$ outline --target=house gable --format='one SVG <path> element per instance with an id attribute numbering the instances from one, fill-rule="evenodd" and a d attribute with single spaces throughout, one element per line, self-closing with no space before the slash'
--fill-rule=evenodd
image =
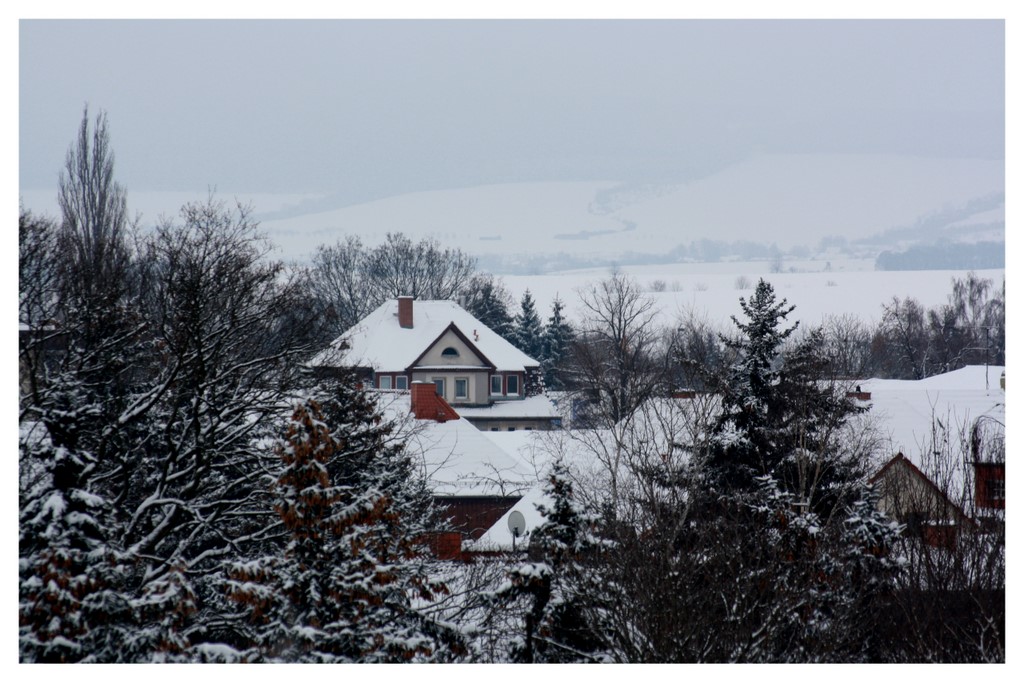
<path id="1" fill-rule="evenodd" d="M 422 353 L 406 368 L 407 372 L 419 367 L 429 367 L 434 368 L 455 367 L 466 368 L 473 367 L 482 370 L 494 371 L 495 366 L 469 339 L 453 322 L 449 324 L 445 330 L 426 346 Z"/>
<path id="2" fill-rule="evenodd" d="M 923 472 L 900 452 L 873 475 L 868 482 L 878 487 L 880 494 L 879 506 L 885 514 L 896 519 L 905 520 L 913 518 L 928 521 L 946 521 L 974 526 L 973 520 L 956 504 Z"/>

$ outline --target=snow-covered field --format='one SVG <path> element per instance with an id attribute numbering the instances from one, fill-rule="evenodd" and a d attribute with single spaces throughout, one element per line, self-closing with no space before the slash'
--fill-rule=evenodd
<path id="1" fill-rule="evenodd" d="M 215 194 L 222 199 L 249 202 L 284 259 L 304 259 L 320 244 L 331 244 L 349 234 L 359 235 L 369 246 L 381 242 L 388 232 L 402 232 L 415 239 L 430 236 L 474 255 L 569 254 L 582 257 L 616 258 L 628 252 L 658 254 L 695 240 L 749 241 L 787 248 L 797 245 L 813 247 L 825 236 L 864 238 L 894 227 L 913 225 L 919 218 L 1004 190 L 1005 178 L 1003 161 L 872 155 L 763 155 L 751 157 L 693 182 L 622 183 L 618 180 L 574 182 L 525 182 L 418 192 L 326 210 L 327 196 L 252 194 L 222 186 Z M 176 216 L 182 203 L 204 199 L 208 191 L 205 185 L 193 192 L 150 192 L 128 185 L 129 213 L 141 212 L 145 225 L 162 215 Z M 20 188 L 24 205 L 33 212 L 57 215 L 56 192 Z M 964 225 L 1001 220 L 1001 212 L 990 210 L 959 220 Z"/>
<path id="2" fill-rule="evenodd" d="M 807 325 L 819 323 L 827 315 L 851 314 L 870 324 L 881 319 L 883 305 L 895 297 L 915 297 L 926 308 L 945 303 L 952 289 L 952 278 L 963 278 L 968 271 L 874 271 L 872 261 L 837 260 L 830 262 L 831 270 L 825 271 L 826 262 L 788 262 L 783 265 L 787 271 L 791 266 L 796 272 L 772 273 L 770 262 L 700 263 L 651 266 L 622 266 L 620 271 L 635 278 L 655 301 L 665 324 L 670 325 L 680 316 L 691 311 L 715 324 L 728 325 L 731 315 L 740 315 L 739 297 L 750 297 L 758 279 L 763 277 L 774 286 L 777 296 L 785 298 L 797 307 L 790 319 L 803 321 Z M 536 302 L 538 311 L 545 320 L 550 314 L 551 303 L 557 295 L 562 300 L 571 319 L 579 319 L 579 291 L 609 277 L 611 270 L 598 268 L 539 275 L 501 277 L 517 301 L 528 288 Z M 1003 285 L 1004 269 L 978 271 L 978 275 L 992 280 L 995 287 Z M 665 284 L 665 291 L 653 291 L 658 281 Z M 741 290 L 738 281 L 743 278 L 750 284 Z"/>
<path id="3" fill-rule="evenodd" d="M 293 217 L 264 219 L 261 226 L 276 245 L 278 258 L 303 260 L 320 244 L 331 244 L 349 234 L 360 236 L 368 246 L 381 242 L 388 231 L 401 231 L 415 240 L 430 237 L 479 257 L 559 254 L 627 261 L 629 253 L 658 254 L 699 239 L 815 246 L 824 236 L 865 237 L 898 226 L 909 226 L 925 216 L 1004 190 L 1003 162 L 965 159 L 929 159 L 876 155 L 764 155 L 752 157 L 702 179 L 680 184 L 624 184 L 614 181 L 516 183 L 413 193 L 327 211 L 312 211 L 317 196 L 216 193 L 221 200 L 251 202 L 256 215 L 285 211 Z M 738 297 L 750 294 L 759 277 L 766 277 L 797 309 L 793 317 L 811 325 L 827 314 L 853 314 L 869 323 L 880 318 L 883 303 L 910 295 L 929 307 L 945 302 L 957 271 L 874 272 L 872 260 L 845 260 L 833 251 L 834 261 L 783 261 L 783 273 L 771 273 L 771 262 L 688 263 L 652 266 L 621 266 L 653 295 L 667 325 L 690 310 L 722 325 L 739 311 Z M 607 267 L 532 275 L 502 276 L 517 301 L 529 287 L 545 319 L 556 295 L 565 302 L 568 316 L 576 318 L 577 290 L 608 276 Z M 206 193 L 134 192 L 129 187 L 129 210 L 143 213 L 144 225 L 160 215 L 174 216 L 183 202 L 203 199 Z M 991 224 L 996 233 L 985 238 L 1001 238 L 1002 209 L 987 209 L 950 223 L 981 239 L 969 226 Z M 55 193 L 21 192 L 27 209 L 56 215 Z M 1001 286 L 1003 270 L 981 273 Z"/>
<path id="4" fill-rule="evenodd" d="M 615 182 L 558 182 L 509 184 L 415 193 L 338 209 L 265 222 L 264 226 L 289 257 L 300 257 L 322 242 L 332 243 L 344 234 L 359 234 L 370 245 L 382 241 L 387 232 L 403 232 L 413 237 L 430 236 L 474 254 L 568 253 L 583 256 L 613 256 L 627 252 L 661 253 L 694 240 L 751 241 L 786 247 L 817 244 L 823 236 L 865 237 L 893 227 L 911 225 L 923 215 L 1004 189 L 1003 162 L 959 159 L 927 159 L 873 155 L 766 155 L 754 157 L 692 183 L 635 185 Z"/>

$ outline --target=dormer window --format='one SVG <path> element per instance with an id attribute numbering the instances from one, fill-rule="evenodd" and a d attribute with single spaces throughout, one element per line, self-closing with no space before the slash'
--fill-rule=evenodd
<path id="1" fill-rule="evenodd" d="M 459 357 L 459 352 L 456 348 L 452 347 L 446 347 L 441 353 L 441 357 L 450 359 Z"/>

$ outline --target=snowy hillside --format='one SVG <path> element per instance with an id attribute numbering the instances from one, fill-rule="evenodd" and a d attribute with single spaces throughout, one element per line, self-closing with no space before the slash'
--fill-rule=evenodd
<path id="1" fill-rule="evenodd" d="M 254 194 L 223 186 L 214 191 L 218 197 L 252 204 L 256 217 L 286 259 L 304 259 L 318 246 L 354 234 L 370 245 L 381 242 L 387 232 L 402 232 L 415 239 L 428 236 L 482 258 L 567 254 L 579 258 L 617 259 L 628 253 L 663 254 L 680 245 L 704 239 L 726 242 L 748 241 L 790 248 L 801 244 L 813 248 L 827 235 L 854 240 L 913 225 L 922 218 L 1004 191 L 1004 162 L 970 159 L 932 159 L 876 155 L 763 155 L 750 158 L 694 182 L 623 183 L 617 180 L 576 182 L 527 182 L 410 193 L 324 211 L 330 196 Z M 161 215 L 175 217 L 184 202 L 205 199 L 207 187 L 194 192 L 151 192 L 129 187 L 129 211 L 142 214 L 144 224 L 153 224 Z M 959 215 L 948 223 L 969 233 L 980 224 L 993 224 L 996 238 L 1003 220 L 1002 211 L 987 207 L 976 215 Z M 57 216 L 56 192 L 21 188 L 26 209 Z"/>
<path id="2" fill-rule="evenodd" d="M 663 253 L 683 243 L 704 239 L 777 243 L 780 248 L 815 244 L 833 234 L 856 240 L 894 227 L 910 225 L 923 215 L 1003 190 L 1004 178 L 1002 161 L 942 159 L 860 155 L 766 155 L 746 160 L 709 177 L 687 184 L 621 184 L 615 181 L 525 183 L 414 193 L 319 213 L 305 214 L 265 221 L 263 225 L 288 256 L 300 257 L 322 242 L 330 243 L 347 234 L 359 234 L 367 243 L 378 243 L 388 231 L 400 231 L 414 237 L 431 236 L 476 255 L 549 254 L 564 252 L 579 256 L 614 257 L 628 252 Z"/>

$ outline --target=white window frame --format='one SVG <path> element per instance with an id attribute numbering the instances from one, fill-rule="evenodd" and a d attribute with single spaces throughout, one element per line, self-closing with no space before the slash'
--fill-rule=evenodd
<path id="1" fill-rule="evenodd" d="M 504 388 L 503 377 L 500 375 L 490 375 L 490 396 L 499 396 L 503 395 L 503 386 Z M 494 390 L 495 380 L 498 380 L 499 389 L 496 393 Z"/>
<path id="2" fill-rule="evenodd" d="M 508 375 L 506 378 L 506 395 L 513 396 L 518 396 L 520 392 L 519 391 L 519 379 L 518 375 Z M 515 384 L 515 391 L 512 390 L 510 386 L 514 380 Z"/>
<path id="3" fill-rule="evenodd" d="M 454 398 L 457 400 L 462 399 L 469 400 L 469 379 L 466 377 L 456 377 L 454 381 Z M 464 386 L 464 393 L 460 395 L 459 391 L 460 383 Z"/>
<path id="4" fill-rule="evenodd" d="M 398 375 L 395 379 L 395 388 L 399 390 L 408 390 L 408 381 L 406 375 Z"/>
<path id="5" fill-rule="evenodd" d="M 392 377 L 389 375 L 380 375 L 378 378 L 378 388 L 384 390 L 388 390 L 392 389 Z"/>
<path id="6" fill-rule="evenodd" d="M 443 398 L 445 398 L 446 386 L 446 379 L 442 377 L 436 377 L 431 380 L 435 385 L 437 392 L 437 394 Z"/>

